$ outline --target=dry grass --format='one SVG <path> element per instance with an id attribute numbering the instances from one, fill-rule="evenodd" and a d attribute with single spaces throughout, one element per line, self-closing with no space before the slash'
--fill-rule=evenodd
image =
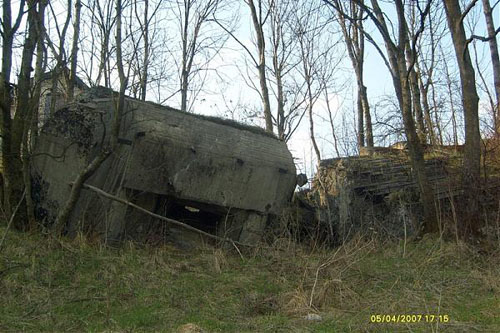
<path id="1" fill-rule="evenodd" d="M 80 237 L 73 240 L 57 240 L 36 235 L 20 234 L 10 231 L 0 258 L 0 331 L 146 331 L 241 332 L 361 332 L 385 331 L 438 332 L 500 331 L 500 255 L 498 250 L 486 256 L 467 246 L 431 238 L 408 243 L 403 257 L 403 243 L 381 243 L 359 237 L 337 249 L 314 251 L 284 239 L 277 241 L 274 247 L 240 254 L 210 247 L 190 252 L 183 252 L 171 247 L 145 247 L 130 243 L 118 250 L 109 249 Z M 447 323 L 378 324 L 369 322 L 371 314 L 447 314 L 451 320 Z M 308 321 L 303 318 L 310 313 L 320 314 L 322 321 Z M 0 227 L 1 236 L 6 228 Z"/>

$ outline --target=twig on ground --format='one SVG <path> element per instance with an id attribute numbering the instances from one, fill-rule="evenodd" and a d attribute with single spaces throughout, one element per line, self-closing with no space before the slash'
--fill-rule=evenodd
<path id="1" fill-rule="evenodd" d="M 25 197 L 26 193 L 26 189 L 24 189 L 22 195 L 13 212 L 10 218 L 7 226 L 1 241 L 0 242 L 0 252 L 1 252 L 3 244 L 6 238 L 8 232 L 16 214 L 21 204 Z"/>

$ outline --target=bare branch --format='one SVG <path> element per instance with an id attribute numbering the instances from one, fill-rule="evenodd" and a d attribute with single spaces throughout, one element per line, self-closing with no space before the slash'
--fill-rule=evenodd
<path id="1" fill-rule="evenodd" d="M 428 15 L 430 11 L 432 0 L 428 0 L 427 4 L 423 12 L 421 10 L 419 6 L 418 7 L 418 8 L 420 12 L 420 24 L 419 28 L 416 32 L 412 38 L 412 42 L 411 49 L 412 57 L 411 62 L 409 67 L 408 65 L 408 74 L 409 76 L 411 71 L 412 71 L 416 61 L 416 45 L 418 40 L 420 36 L 423 32 L 425 27 L 425 20 Z"/>
<path id="2" fill-rule="evenodd" d="M 462 24 L 463 22 L 463 21 L 467 15 L 472 9 L 476 4 L 478 0 L 472 0 L 469 4 L 465 9 L 462 14 L 458 24 Z"/>
<path id="3" fill-rule="evenodd" d="M 500 32 L 500 27 L 498 27 L 495 31 L 493 36 L 487 37 L 480 36 L 476 35 L 472 35 L 467 41 L 467 45 L 474 40 L 474 39 L 479 40 L 483 42 L 487 42 L 497 37 L 495 36 L 498 35 Z"/>
<path id="4" fill-rule="evenodd" d="M 122 198 L 116 196 L 106 192 L 96 187 L 87 184 L 83 184 L 83 187 L 92 191 L 103 197 L 123 204 L 133 208 L 162 221 L 172 224 L 197 233 L 209 238 L 224 242 L 228 242 L 230 243 L 252 248 L 256 248 L 258 245 L 247 244 L 236 241 L 230 239 L 217 236 L 195 228 L 189 225 L 174 219 L 168 218 L 161 215 L 156 214 Z"/>

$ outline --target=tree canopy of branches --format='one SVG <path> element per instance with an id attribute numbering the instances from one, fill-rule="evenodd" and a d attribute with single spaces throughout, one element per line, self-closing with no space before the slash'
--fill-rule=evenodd
<path id="1" fill-rule="evenodd" d="M 311 165 L 327 157 L 349 154 L 365 146 L 385 145 L 406 138 L 424 212 L 424 232 L 434 232 L 439 229 L 432 190 L 425 169 L 423 145 L 465 144 L 462 181 L 469 195 L 468 206 L 473 215 L 463 218 L 473 221 L 479 207 L 476 190 L 481 182 L 481 124 L 498 137 L 500 130 L 500 64 L 497 39 L 500 29 L 495 22 L 499 1 L 419 0 L 412 1 L 344 0 L 246 0 L 240 3 L 223 0 L 52 0 L 3 0 L 1 20 L 0 123 L 2 155 L 2 207 L 8 217 L 21 202 L 16 224 L 20 226 L 36 225 L 30 175 L 32 149 L 43 119 L 40 104 L 41 96 L 48 96 L 49 113 L 55 111 L 59 98 L 65 103 L 73 101 L 82 82 L 92 87 L 101 85 L 119 91 L 112 134 L 117 141 L 124 96 L 170 104 L 188 113 L 203 107 L 207 113 L 220 100 L 232 112 L 243 112 L 285 142 L 292 143 L 294 135 L 308 139 Z M 113 150 L 116 142 L 112 141 L 74 181 L 71 197 L 59 213 L 56 230 L 62 230 L 85 182 Z M 373 79 L 373 52 L 386 68 L 394 92 L 384 95 L 380 93 L 383 74 Z M 489 102 L 488 117 L 482 117 L 480 100 L 486 94 Z M 473 14 L 482 24 L 466 24 Z M 478 229 L 479 224 L 464 223 L 464 229 Z M 350 86 L 357 92 L 350 95 Z M 228 105 L 239 99 L 238 105 Z"/>

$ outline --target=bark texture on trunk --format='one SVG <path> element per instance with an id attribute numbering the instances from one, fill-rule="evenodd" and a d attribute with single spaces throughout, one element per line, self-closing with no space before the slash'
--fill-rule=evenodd
<path id="1" fill-rule="evenodd" d="M 496 100 L 496 109 L 495 111 L 496 115 L 495 119 L 496 121 L 495 128 L 497 136 L 500 136 L 500 62 L 499 57 L 498 46 L 493 18 L 491 5 L 489 0 L 483 0 L 483 10 L 485 18 L 487 28 L 492 65 L 494 81 Z"/>
<path id="2" fill-rule="evenodd" d="M 45 11 L 47 4 L 47 0 L 40 1 L 36 18 L 37 31 L 36 52 L 35 72 L 33 81 L 32 94 L 29 104 L 29 122 L 24 129 L 23 138 L 22 163 L 23 163 L 23 176 L 25 187 L 25 193 L 26 207 L 29 227 L 36 230 L 37 226 L 35 216 L 35 206 L 33 200 L 31 181 L 32 153 L 32 149 L 38 134 L 38 127 L 39 119 L 38 114 L 41 91 L 41 85 L 43 74 L 45 71 L 45 61 L 46 53 L 44 43 L 44 33 Z"/>
<path id="3" fill-rule="evenodd" d="M 144 48 L 144 52 L 142 70 L 140 86 L 140 96 L 141 100 L 146 101 L 146 94 L 148 79 L 148 72 L 150 52 L 149 37 L 149 16 L 148 12 L 149 8 L 149 0 L 144 0 L 144 23 L 143 30 Z"/>
<path id="4" fill-rule="evenodd" d="M 116 50 L 117 66 L 120 82 L 120 89 L 118 99 L 115 107 L 113 111 L 113 116 L 112 127 L 110 132 L 109 147 L 102 149 L 96 156 L 78 175 L 73 183 L 69 197 L 65 204 L 61 209 L 57 217 L 52 230 L 58 235 L 62 233 L 70 218 L 77 203 L 86 180 L 88 180 L 117 147 L 122 115 L 125 105 L 124 97 L 127 84 L 127 77 L 124 72 L 122 50 L 122 23 L 121 19 L 123 6 L 121 0 L 116 0 Z"/>
<path id="5" fill-rule="evenodd" d="M 367 89 L 364 83 L 363 77 L 364 67 L 364 39 L 362 19 L 363 15 L 363 8 L 354 1 L 349 4 L 349 12 L 347 13 L 342 1 L 335 1 L 335 6 L 338 18 L 344 38 L 348 53 L 350 59 L 356 76 L 357 88 L 357 126 L 358 138 L 357 136 L 358 147 L 365 147 L 363 146 L 373 147 L 373 132 L 369 105 L 367 95 Z M 346 15 L 356 20 L 356 23 L 348 23 Z M 361 0 L 358 0 L 361 4 L 365 3 Z"/>
<path id="6" fill-rule="evenodd" d="M 412 97 L 413 108 L 417 125 L 417 131 L 419 140 L 423 144 L 427 143 L 427 133 L 426 128 L 424 122 L 424 116 L 423 109 L 421 103 L 421 92 L 418 83 L 417 75 L 414 69 L 411 69 L 409 77 L 410 89 Z"/>
<path id="7" fill-rule="evenodd" d="M 75 15 L 74 19 L 75 19 L 73 27 L 74 31 L 73 32 L 73 37 L 71 53 L 71 57 L 70 59 L 71 63 L 69 79 L 67 90 L 67 97 L 69 101 L 73 101 L 74 97 L 74 93 L 76 82 L 76 73 L 78 61 L 78 49 L 80 33 L 80 29 L 81 7 L 82 7 L 81 0 L 76 0 L 75 5 Z"/>
<path id="8" fill-rule="evenodd" d="M 364 112 L 365 120 L 365 129 L 366 137 L 365 135 L 366 142 L 366 146 L 369 147 L 374 147 L 373 130 L 369 104 L 368 102 L 367 91 L 366 86 L 362 85 L 362 99 Z"/>
<path id="9" fill-rule="evenodd" d="M 415 122 L 412 110 L 412 101 L 411 84 L 408 71 L 407 64 L 411 62 L 412 58 L 407 58 L 410 54 L 407 49 L 408 41 L 408 32 L 403 3 L 401 0 L 396 0 L 395 4 L 398 20 L 398 29 L 399 33 L 397 45 L 391 38 L 385 20 L 384 15 L 379 5 L 377 0 L 371 0 L 372 5 L 377 27 L 383 36 L 386 47 L 394 87 L 402 114 L 405 132 L 410 156 L 410 160 L 419 189 L 424 218 L 423 225 L 423 232 L 428 233 L 435 232 L 439 229 L 434 202 L 434 194 L 426 173 L 423 151 L 416 130 Z"/>
<path id="10" fill-rule="evenodd" d="M 431 233 L 439 231 L 434 202 L 434 194 L 425 171 L 425 161 L 421 143 L 416 131 L 414 119 L 411 110 L 412 104 L 410 82 L 407 81 L 407 77 L 405 71 L 407 65 L 403 65 L 405 69 L 401 68 L 399 80 L 401 88 L 400 97 L 400 103 L 410 156 L 411 163 L 418 183 L 420 194 L 420 199 L 422 203 L 424 214 L 423 233 Z M 397 62 L 401 63 L 402 59 Z"/>
<path id="11" fill-rule="evenodd" d="M 180 87 L 181 91 L 181 110 L 185 112 L 187 111 L 187 104 L 188 82 L 189 77 L 188 66 L 188 37 L 189 39 L 188 32 L 189 18 L 191 6 L 185 2 L 184 15 L 183 21 L 182 44 L 182 58 L 181 79 L 181 83 Z"/>
<path id="12" fill-rule="evenodd" d="M 431 108 L 429 104 L 429 96 L 430 79 L 428 79 L 426 84 L 423 82 L 421 73 L 417 71 L 418 86 L 420 90 L 420 93 L 425 123 L 427 136 L 432 146 L 437 144 L 436 136 L 434 130 L 434 126 L 431 115 Z"/>
<path id="13" fill-rule="evenodd" d="M 466 233 L 470 232 L 477 233 L 479 227 L 477 219 L 478 209 L 478 190 L 480 182 L 480 139 L 478 109 L 479 98 L 477 93 L 475 81 L 475 73 L 468 49 L 468 45 L 463 24 L 461 8 L 458 0 L 443 0 L 449 28 L 451 32 L 455 53 L 459 69 L 462 94 L 462 100 L 464 112 L 465 134 L 465 148 L 463 166 L 463 181 L 465 189 L 467 204 L 467 216 L 464 215 L 463 228 L 462 232 Z"/>
<path id="14" fill-rule="evenodd" d="M 36 17 L 37 3 L 33 0 L 28 1 L 28 2 L 28 17 L 27 21 L 28 27 L 28 33 L 25 39 L 22 53 L 20 73 L 18 77 L 17 94 L 17 101 L 10 136 L 10 154 L 7 158 L 10 170 L 9 175 L 9 179 L 11 202 L 19 202 L 25 190 L 25 179 L 29 187 L 30 180 L 26 178 L 23 172 L 23 160 L 22 150 L 26 155 L 28 152 L 26 146 L 27 142 L 22 142 L 26 131 L 31 127 L 30 97 L 31 85 L 31 73 L 32 69 L 33 55 L 36 45 L 37 34 Z M 34 221 L 28 221 L 27 216 L 26 204 L 23 200 L 20 210 L 16 215 L 14 221 L 14 225 L 19 228 L 24 228 L 30 223 Z"/>
<path id="15" fill-rule="evenodd" d="M 0 131 L 2 135 L 2 159 L 3 193 L 2 203 L 5 214 L 10 217 L 12 213 L 12 207 L 16 202 L 12 196 L 15 183 L 13 180 L 16 169 L 11 157 L 13 155 L 11 143 L 12 129 L 12 117 L 11 113 L 13 92 L 14 87 L 10 84 L 11 78 L 12 56 L 14 41 L 14 37 L 20 25 L 24 9 L 25 1 L 21 0 L 19 4 L 19 12 L 17 18 L 12 23 L 12 9 L 10 0 L 4 0 L 2 4 L 2 60 L 0 74 L 0 108 L 2 113 L 0 121 Z"/>
<path id="16" fill-rule="evenodd" d="M 258 14 L 253 0 L 248 0 L 248 5 L 250 9 L 252 20 L 256 35 L 257 41 L 258 54 L 259 54 L 257 67 L 259 75 L 259 81 L 261 89 L 261 97 L 263 105 L 266 131 L 273 133 L 273 126 L 271 109 L 270 104 L 269 92 L 267 84 L 266 72 L 265 49 L 265 39 L 264 35 L 262 17 L 262 13 Z M 259 2 L 259 13 L 261 10 L 262 0 L 258 0 Z"/>

